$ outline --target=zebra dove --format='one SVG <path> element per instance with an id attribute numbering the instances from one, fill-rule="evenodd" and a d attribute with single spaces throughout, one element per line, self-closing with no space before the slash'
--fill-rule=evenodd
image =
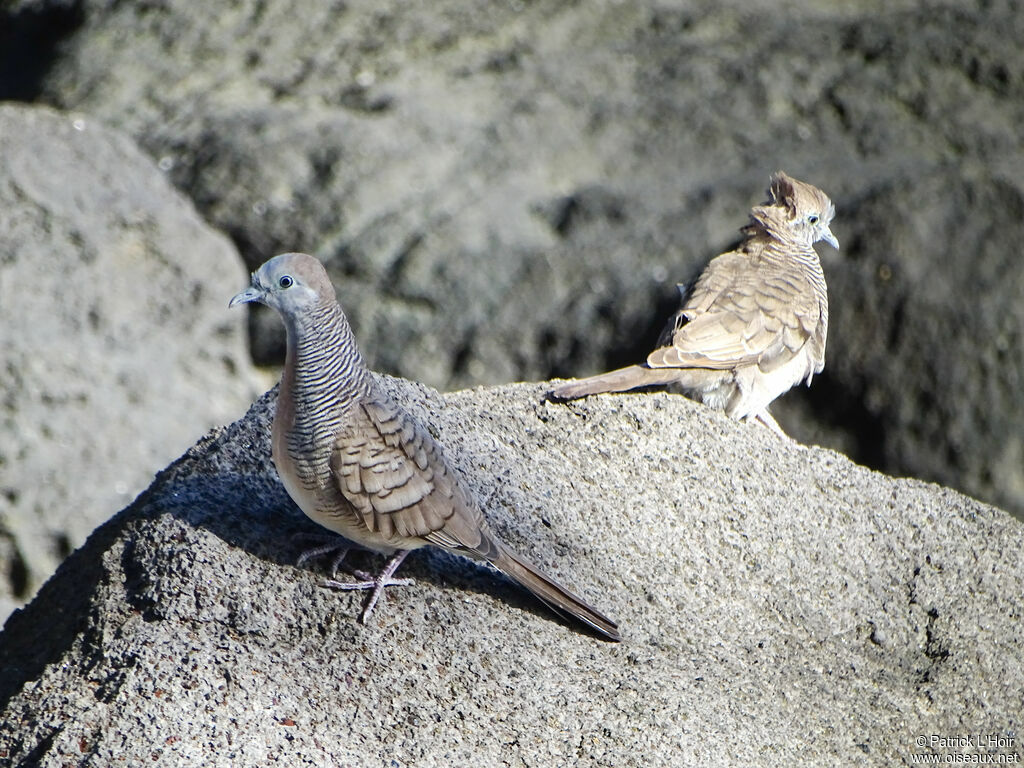
<path id="1" fill-rule="evenodd" d="M 716 256 L 700 275 L 645 363 L 556 386 L 549 395 L 559 400 L 570 400 L 597 393 L 620 392 L 642 387 L 674 384 L 687 394 L 738 419 L 757 419 L 782 437 L 787 437 L 767 410 L 772 401 L 802 380 L 809 384 L 813 375 L 823 370 L 828 317 L 826 281 L 813 244 L 821 239 L 838 249 L 839 243 L 829 229 L 835 208 L 823 191 L 778 172 L 771 177 L 767 203 L 752 208 L 750 223 L 742 229 L 746 239 L 736 250 Z"/>
<path id="2" fill-rule="evenodd" d="M 391 579 L 408 551 L 428 545 L 488 562 L 530 591 L 558 614 L 572 616 L 611 640 L 620 640 L 617 624 L 510 549 L 489 527 L 474 497 L 448 466 L 441 449 L 430 433 L 383 391 L 365 365 L 326 271 L 315 257 L 294 253 L 272 257 L 253 274 L 251 286 L 231 299 L 229 306 L 258 301 L 278 311 L 287 330 L 287 353 L 272 430 L 272 456 L 287 492 L 309 518 L 356 544 L 391 557 L 381 574 L 363 581 L 327 584 L 341 589 L 373 589 L 360 620 L 367 620 L 384 587 L 402 582 Z"/>

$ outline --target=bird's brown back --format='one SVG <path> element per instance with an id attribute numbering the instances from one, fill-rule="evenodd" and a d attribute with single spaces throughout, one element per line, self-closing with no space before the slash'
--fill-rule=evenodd
<path id="1" fill-rule="evenodd" d="M 686 295 L 682 307 L 671 320 L 647 362 L 650 367 L 692 367 L 726 369 L 755 364 L 766 373 L 790 361 L 798 354 L 808 355 L 808 375 L 822 370 L 828 318 L 827 296 L 823 272 L 811 239 L 793 224 L 802 222 L 807 210 L 831 210 L 831 204 L 819 189 L 791 179 L 784 193 L 773 176 L 769 203 L 754 208 L 749 225 L 743 229 L 746 239 L 739 247 L 712 260 Z"/>

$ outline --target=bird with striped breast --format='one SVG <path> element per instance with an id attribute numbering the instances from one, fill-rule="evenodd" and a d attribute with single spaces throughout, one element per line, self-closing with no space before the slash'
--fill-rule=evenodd
<path id="1" fill-rule="evenodd" d="M 231 299 L 229 306 L 258 301 L 279 312 L 287 328 L 287 352 L 272 429 L 272 457 L 288 494 L 308 517 L 354 544 L 391 557 L 379 575 L 356 582 L 327 582 L 336 588 L 372 590 L 360 620 L 367 620 L 385 587 L 400 582 L 392 578 L 408 552 L 428 545 L 489 563 L 527 589 L 558 614 L 576 619 L 607 639 L 620 640 L 618 624 L 512 550 L 491 530 L 475 498 L 449 466 L 438 443 L 424 427 L 384 392 L 365 364 L 326 271 L 318 260 L 306 254 L 290 253 L 273 257 L 253 273 L 251 286 Z"/>

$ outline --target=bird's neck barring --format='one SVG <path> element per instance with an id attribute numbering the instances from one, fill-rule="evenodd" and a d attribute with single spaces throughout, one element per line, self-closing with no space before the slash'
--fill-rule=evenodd
<path id="1" fill-rule="evenodd" d="M 335 302 L 322 302 L 298 316 L 286 317 L 287 343 L 286 371 L 296 388 L 318 388 L 322 387 L 362 389 L 367 373 L 366 368 L 350 326 L 340 306 Z"/>

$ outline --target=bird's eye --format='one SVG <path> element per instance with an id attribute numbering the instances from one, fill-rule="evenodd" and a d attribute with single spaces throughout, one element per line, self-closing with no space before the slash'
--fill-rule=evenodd
<path id="1" fill-rule="evenodd" d="M 278 281 L 280 288 L 285 289 L 289 288 L 293 285 L 294 281 L 292 277 L 288 275 L 284 275 Z"/>
<path id="2" fill-rule="evenodd" d="M 813 214 L 808 217 L 808 221 L 811 225 L 815 225 L 817 224 L 819 220 L 819 216 L 815 214 Z"/>

